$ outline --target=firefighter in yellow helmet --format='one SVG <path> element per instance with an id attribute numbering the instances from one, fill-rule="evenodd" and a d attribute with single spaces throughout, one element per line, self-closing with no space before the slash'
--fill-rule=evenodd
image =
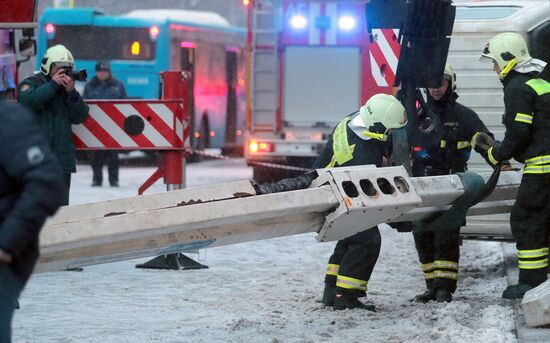
<path id="1" fill-rule="evenodd" d="M 57 157 L 64 171 L 64 177 L 67 191 L 64 195 L 64 205 L 68 205 L 71 174 L 76 172 L 75 151 L 72 135 L 71 124 L 81 124 L 88 116 L 88 108 L 75 88 L 75 79 L 79 76 L 74 71 L 74 59 L 70 51 L 62 45 L 55 45 L 47 50 L 41 62 L 40 72 L 22 81 L 18 88 L 18 101 L 32 110 L 43 130 L 53 152 Z"/>
<path id="2" fill-rule="evenodd" d="M 407 118 L 404 108 L 398 100 L 388 94 L 377 94 L 372 97 L 356 112 L 345 117 L 337 126 L 318 158 L 314 163 L 313 168 L 324 168 L 359 165 L 371 165 L 382 166 L 384 156 L 389 156 L 389 150 L 386 144 L 389 132 L 393 129 L 403 128 L 407 123 Z M 361 302 L 358 298 L 365 296 L 368 282 L 380 252 L 381 238 L 378 228 L 375 226 L 345 239 L 338 241 L 332 255 L 329 260 L 325 278 L 325 287 L 322 301 L 326 305 L 338 310 L 356 308 L 374 311 L 375 307 Z"/>
<path id="3" fill-rule="evenodd" d="M 504 95 L 505 113 L 503 119 L 506 129 L 503 141 L 496 143 L 486 151 L 486 157 L 492 164 L 497 165 L 502 161 L 511 158 L 525 164 L 522 180 L 510 218 L 512 232 L 517 244 L 519 273 L 518 284 L 508 286 L 501 296 L 507 299 L 521 299 L 526 292 L 547 280 L 548 252 L 550 229 L 550 83 L 540 77 L 540 73 L 544 70 L 546 63 L 530 56 L 525 40 L 520 34 L 508 32 L 497 35 L 490 39 L 482 53 L 481 60 L 493 63 L 495 71 L 504 85 Z M 477 141 L 485 142 L 486 137 L 480 136 Z"/>

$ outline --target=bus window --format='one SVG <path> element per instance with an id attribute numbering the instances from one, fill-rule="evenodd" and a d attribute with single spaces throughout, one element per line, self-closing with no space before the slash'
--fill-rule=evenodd
<path id="1" fill-rule="evenodd" d="M 131 28 L 109 27 L 102 27 L 82 25 L 63 25 L 61 26 L 55 26 L 55 30 L 47 42 L 48 47 L 58 44 L 63 44 L 71 51 L 75 59 L 86 60 L 155 60 L 156 42 L 150 40 L 149 28 Z"/>

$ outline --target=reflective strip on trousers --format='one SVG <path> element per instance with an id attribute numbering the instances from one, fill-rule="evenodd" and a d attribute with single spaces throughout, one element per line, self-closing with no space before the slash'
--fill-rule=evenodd
<path id="1" fill-rule="evenodd" d="M 446 140 L 441 140 L 440 143 L 440 148 L 442 148 L 442 149 L 446 147 L 446 142 L 447 144 Z"/>
<path id="2" fill-rule="evenodd" d="M 518 113 L 517 113 L 515 118 L 514 120 L 518 122 L 524 122 L 522 123 L 532 124 L 533 120 L 533 116 L 528 114 Z"/>
<path id="3" fill-rule="evenodd" d="M 451 261 L 441 260 L 438 260 L 434 261 L 434 269 L 450 269 L 457 270 L 459 269 L 459 265 L 457 262 Z"/>
<path id="4" fill-rule="evenodd" d="M 426 264 L 422 264 L 422 269 L 424 272 L 431 271 L 434 269 L 434 264 L 432 263 L 428 263 Z"/>
<path id="5" fill-rule="evenodd" d="M 336 165 L 340 166 L 353 159 L 353 152 L 356 145 L 348 145 L 347 128 L 347 124 L 351 119 L 350 117 L 346 117 L 338 124 L 334 132 L 333 139 L 333 154 L 331 162 L 324 168 L 331 168 L 336 166 Z"/>
<path id="6" fill-rule="evenodd" d="M 550 155 L 542 155 L 544 156 L 539 156 L 527 159 L 526 161 L 525 159 L 525 165 L 528 166 L 541 165 L 546 164 L 550 164 Z"/>
<path id="7" fill-rule="evenodd" d="M 349 289 L 353 289 L 363 291 L 367 291 L 368 287 L 367 288 L 368 281 L 353 278 L 340 275 L 338 275 L 337 278 L 336 286 L 342 288 Z"/>
<path id="8" fill-rule="evenodd" d="M 335 264 L 328 264 L 327 266 L 326 275 L 330 275 L 337 276 L 338 274 L 339 269 L 339 265 Z"/>
<path id="9" fill-rule="evenodd" d="M 526 82 L 527 86 L 528 85 L 540 96 L 550 92 L 550 83 L 549 83 L 543 79 L 537 78 L 536 79 L 532 79 Z"/>
<path id="10" fill-rule="evenodd" d="M 522 259 L 529 258 L 546 257 L 548 254 L 549 249 L 547 248 L 539 248 L 541 249 L 523 250 L 518 250 L 518 258 Z"/>
<path id="11" fill-rule="evenodd" d="M 450 279 L 457 280 L 458 276 L 458 272 L 442 271 L 438 270 L 431 273 L 425 273 L 425 279 L 441 278 L 445 278 Z"/>
<path id="12" fill-rule="evenodd" d="M 546 257 L 545 259 L 539 260 L 530 261 L 520 260 L 518 261 L 518 265 L 519 269 L 537 269 L 546 268 L 548 265 L 548 260 Z"/>

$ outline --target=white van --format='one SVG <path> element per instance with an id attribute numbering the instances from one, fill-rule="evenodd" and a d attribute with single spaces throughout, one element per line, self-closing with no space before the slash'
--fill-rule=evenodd
<path id="1" fill-rule="evenodd" d="M 457 74 L 457 81 L 459 97 L 458 101 L 476 111 L 480 117 L 497 139 L 502 140 L 505 129 L 501 121 L 504 110 L 502 84 L 490 65 L 479 62 L 480 55 L 489 39 L 500 32 L 517 32 L 523 35 L 527 40 L 531 54 L 535 57 L 550 63 L 550 1 L 546 0 L 542 1 L 480 1 L 461 3 L 457 3 L 456 18 L 447 62 L 453 66 Z M 466 228 L 461 231 L 463 236 L 472 238 L 511 239 L 511 233 L 509 223 L 509 216 L 495 215 L 479 217 L 468 217 Z M 469 165 L 469 171 L 490 171 L 489 167 L 478 154 L 473 153 Z"/>

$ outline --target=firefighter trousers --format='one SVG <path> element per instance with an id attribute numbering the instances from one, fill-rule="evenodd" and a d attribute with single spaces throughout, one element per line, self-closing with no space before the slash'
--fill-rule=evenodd
<path id="1" fill-rule="evenodd" d="M 460 253 L 460 227 L 456 228 L 437 232 L 430 231 L 413 233 L 416 248 L 425 278 L 426 284 L 428 289 L 444 288 L 452 292 L 456 290 L 458 271 L 458 265 Z"/>
<path id="2" fill-rule="evenodd" d="M 342 240 L 338 241 L 332 255 L 329 260 L 325 279 L 325 283 L 330 286 L 336 286 L 336 293 L 359 297 L 365 296 L 367 289 L 367 285 L 379 255 L 381 246 L 381 237 L 378 227 L 373 227 Z"/>
<path id="3" fill-rule="evenodd" d="M 527 283 L 536 286 L 546 281 L 547 277 L 548 257 L 548 248 L 550 241 L 550 174 L 524 174 L 520 185 L 514 206 L 511 212 L 510 221 L 513 236 L 516 242 L 518 253 L 519 282 Z"/>

